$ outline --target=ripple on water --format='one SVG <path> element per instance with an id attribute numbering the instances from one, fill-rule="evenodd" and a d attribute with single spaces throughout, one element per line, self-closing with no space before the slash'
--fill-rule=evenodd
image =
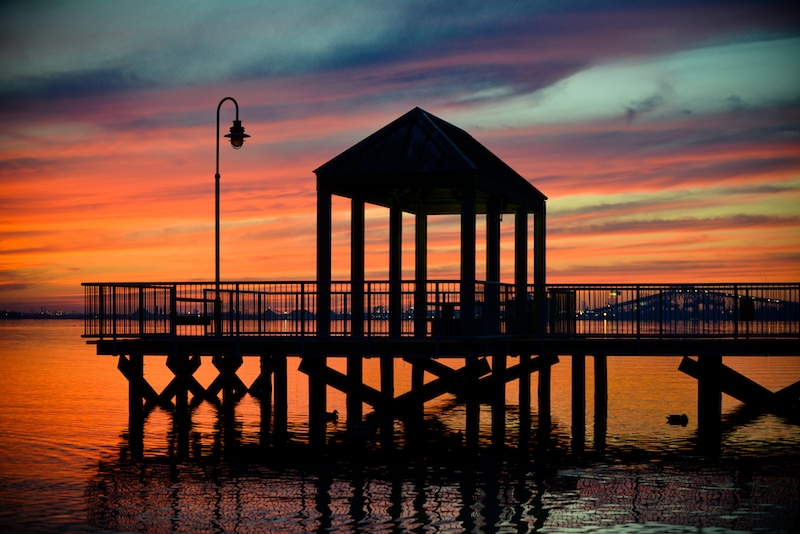
<path id="1" fill-rule="evenodd" d="M 189 531 L 253 531 L 266 532 L 321 531 L 341 532 L 444 531 L 449 532 L 537 530 L 543 532 L 674 532 L 752 531 L 763 528 L 789 532 L 798 528 L 800 469 L 796 465 L 702 464 L 645 463 L 636 465 L 584 464 L 541 474 L 535 466 L 477 460 L 472 471 L 442 478 L 440 471 L 425 466 L 371 465 L 352 461 L 307 463 L 231 465 L 224 462 L 181 463 L 162 458 L 135 462 L 105 461 L 86 489 L 86 503 L 90 524 L 97 529 L 157 532 L 176 524 Z"/>

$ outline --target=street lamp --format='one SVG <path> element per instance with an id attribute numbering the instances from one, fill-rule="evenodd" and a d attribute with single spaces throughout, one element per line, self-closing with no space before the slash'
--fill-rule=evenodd
<path id="1" fill-rule="evenodd" d="M 238 104 L 234 98 L 230 97 L 225 97 L 219 103 L 217 108 L 216 137 L 216 162 L 215 185 L 215 257 L 216 261 L 215 278 L 215 335 L 221 335 L 221 307 L 220 284 L 220 185 L 219 162 L 220 118 L 220 110 L 223 103 L 227 100 L 232 101 L 235 106 L 236 112 L 236 118 L 230 128 L 230 133 L 223 136 L 229 138 L 233 148 L 238 149 L 242 147 L 244 140 L 250 136 L 244 133 L 244 129 L 239 118 L 239 111 Z"/>

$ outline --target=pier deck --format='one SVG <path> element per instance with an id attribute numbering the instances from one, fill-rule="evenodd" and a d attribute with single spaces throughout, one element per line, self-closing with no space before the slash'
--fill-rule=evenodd
<path id="1" fill-rule="evenodd" d="M 361 320 L 353 315 L 352 296 L 356 291 L 349 282 L 334 283 L 331 297 L 330 334 L 318 335 L 317 290 L 315 282 L 248 282 L 224 283 L 217 299 L 213 283 L 84 283 L 86 310 L 84 337 L 97 345 L 99 354 L 117 354 L 115 350 L 136 344 L 156 355 L 172 348 L 176 342 L 194 352 L 211 354 L 234 344 L 242 355 L 261 355 L 266 348 L 290 354 L 340 356 L 356 353 L 364 355 L 395 353 L 428 357 L 467 357 L 485 346 L 508 348 L 508 354 L 551 352 L 566 354 L 579 350 L 603 351 L 607 354 L 684 354 L 713 349 L 725 354 L 796 354 L 800 341 L 800 284 L 724 284 L 548 285 L 543 310 L 533 308 L 535 288 L 518 299 L 511 284 L 478 282 L 469 333 L 464 335 L 459 323 L 470 319 L 461 315 L 459 281 L 430 281 L 425 284 L 427 309 L 418 312 L 413 306 L 418 289 L 414 281 L 401 282 L 400 306 L 391 305 L 390 282 L 366 282 L 362 291 L 365 311 Z M 401 309 L 399 318 L 388 310 Z"/>
<path id="2" fill-rule="evenodd" d="M 287 357 L 301 357 L 300 371 L 308 375 L 309 443 L 324 444 L 327 425 L 318 416 L 325 413 L 328 386 L 347 394 L 347 424 L 362 424 L 364 403 L 383 415 L 383 439 L 390 439 L 393 418 L 423 415 L 425 402 L 449 392 L 467 402 L 467 441 L 478 439 L 478 404 L 492 402 L 492 434 L 503 442 L 506 382 L 520 380 L 520 418 L 529 420 L 531 374 L 538 373 L 540 424 L 549 420 L 551 366 L 563 355 L 572 355 L 573 447 L 581 451 L 585 438 L 586 356 L 593 357 L 595 426 L 605 429 L 608 393 L 606 357 L 610 355 L 678 355 L 698 358 L 684 362 L 680 369 L 698 379 L 698 424 L 703 442 L 719 443 L 722 392 L 744 391 L 742 401 L 767 410 L 782 402 L 796 411 L 800 381 L 765 404 L 757 384 L 751 387 L 746 377 L 732 377 L 721 356 L 800 356 L 800 284 L 546 285 L 544 298 L 535 298 L 535 286 L 518 296 L 514 285 L 476 282 L 475 301 L 463 307 L 458 297 L 464 294 L 457 281 L 427 281 L 422 288 L 414 282 L 367 282 L 359 289 L 348 282 L 331 283 L 329 318 L 320 316 L 315 282 L 242 282 L 221 284 L 219 295 L 212 283 L 175 283 L 85 284 L 86 308 L 85 337 L 101 355 L 119 356 L 118 367 L 128 380 L 132 429 L 141 429 L 147 413 L 157 406 L 182 414 L 204 400 L 231 408 L 248 392 L 262 400 L 265 439 L 278 439 L 286 432 L 288 404 Z M 144 376 L 144 356 L 163 356 L 175 377 L 161 393 L 154 390 Z M 412 365 L 412 391 L 399 396 L 394 395 L 394 360 L 400 358 Z M 245 357 L 260 357 L 261 374 L 251 386 L 244 384 L 236 374 Z M 378 390 L 363 383 L 363 358 L 379 358 L 382 382 Z M 192 377 L 203 358 L 209 358 L 219 373 L 206 389 Z M 346 374 L 328 367 L 326 358 L 347 358 Z M 353 294 L 365 299 L 362 305 L 353 307 Z M 414 309 L 413 303 L 426 302 L 425 310 Z M 519 358 L 516 364 L 508 368 L 508 357 Z"/>

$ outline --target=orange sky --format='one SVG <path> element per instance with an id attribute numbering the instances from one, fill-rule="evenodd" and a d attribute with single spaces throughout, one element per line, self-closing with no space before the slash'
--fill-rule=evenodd
<path id="1" fill-rule="evenodd" d="M 411 18 L 413 2 L 400 2 L 391 10 L 373 6 L 363 13 L 369 29 L 356 36 L 351 18 L 286 7 L 267 13 L 253 6 L 243 19 L 286 18 L 321 40 L 313 44 L 271 22 L 269 30 L 223 17 L 214 9 L 167 23 L 175 12 L 163 12 L 163 20 L 101 8 L 92 24 L 41 6 L 23 14 L 18 6 L 1 8 L 4 30 L 0 82 L 4 102 L 0 148 L 0 309 L 82 309 L 82 281 L 211 281 L 214 276 L 214 141 L 216 104 L 225 96 L 236 97 L 249 139 L 239 152 L 221 144 L 222 279 L 315 279 L 315 179 L 312 170 L 417 105 L 466 130 L 548 196 L 547 281 L 553 283 L 694 282 L 788 282 L 800 280 L 800 77 L 794 67 L 800 54 L 799 22 L 744 2 L 710 26 L 691 25 L 691 7 L 661 8 L 657 22 L 626 2 L 611 3 L 603 12 L 524 8 L 514 17 L 485 5 L 482 14 Z M 430 219 L 430 277 L 449 278 L 458 276 L 456 219 L 441 217 Z M 388 212 L 379 208 L 367 210 L 368 278 L 386 278 Z M 347 279 L 348 203 L 336 201 L 334 278 Z M 248 46 L 237 51 L 217 49 L 234 26 Z M 222 107 L 221 129 L 226 132 L 235 113 L 230 101 Z M 24 30 L 31 45 L 22 52 L 13 37 Z M 184 47 L 178 36 L 192 35 L 198 44 Z M 413 277 L 413 258 L 406 258 L 404 275 Z M 504 234 L 503 249 L 510 255 L 514 240 Z M 649 27 L 629 27 L 630 16 Z"/>

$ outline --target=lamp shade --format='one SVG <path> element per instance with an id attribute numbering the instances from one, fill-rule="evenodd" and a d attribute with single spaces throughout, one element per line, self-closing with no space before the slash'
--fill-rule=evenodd
<path id="1" fill-rule="evenodd" d="M 230 129 L 230 133 L 225 135 L 224 137 L 229 138 L 232 145 L 234 149 L 238 149 L 242 147 L 244 140 L 250 136 L 244 132 L 244 128 L 241 124 L 241 120 L 234 120 L 233 125 Z"/>

